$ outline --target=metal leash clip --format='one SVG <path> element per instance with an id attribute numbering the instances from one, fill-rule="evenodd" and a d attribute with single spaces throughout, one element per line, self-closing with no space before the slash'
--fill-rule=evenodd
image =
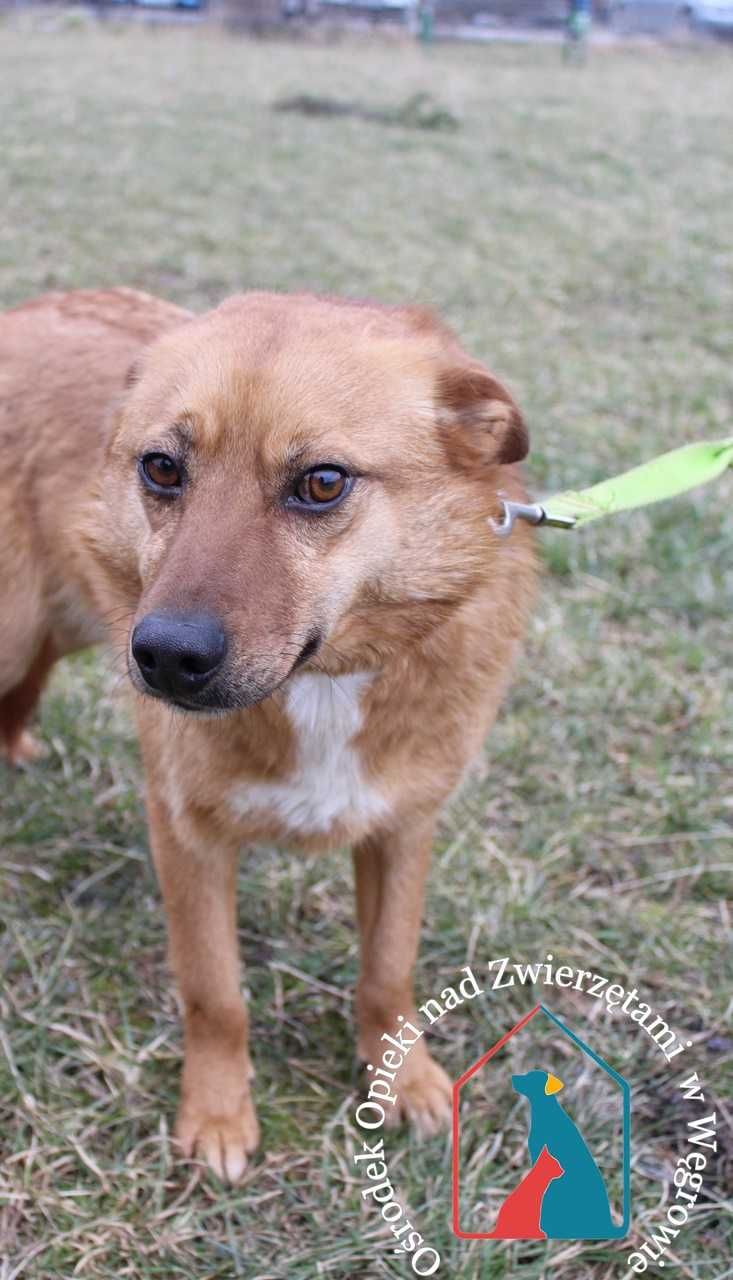
<path id="1" fill-rule="evenodd" d="M 524 503 L 508 500 L 499 495 L 502 507 L 502 515 L 500 520 L 489 519 L 488 523 L 498 537 L 507 538 L 510 534 L 517 519 L 522 519 L 536 526 L 544 525 L 551 527 L 568 529 L 573 528 L 576 523 L 576 517 L 553 515 L 549 512 L 539 503 Z"/>

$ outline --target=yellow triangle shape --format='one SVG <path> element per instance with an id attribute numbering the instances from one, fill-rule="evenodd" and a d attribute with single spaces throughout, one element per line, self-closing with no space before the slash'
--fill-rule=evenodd
<path id="1" fill-rule="evenodd" d="M 554 1075 L 548 1072 L 544 1091 L 546 1095 L 551 1095 L 560 1091 L 564 1086 L 563 1082 Z"/>

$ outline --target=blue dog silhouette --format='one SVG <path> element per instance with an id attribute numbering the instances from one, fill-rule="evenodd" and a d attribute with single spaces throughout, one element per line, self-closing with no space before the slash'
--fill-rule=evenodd
<path id="1" fill-rule="evenodd" d="M 540 1224 L 547 1237 L 558 1239 L 604 1239 L 618 1237 L 622 1231 L 612 1222 L 607 1192 L 602 1176 L 577 1126 L 561 1105 L 555 1095 L 564 1087 L 558 1078 L 545 1070 L 533 1070 L 524 1074 L 512 1076 L 512 1085 L 515 1091 L 529 1100 L 531 1111 L 528 1141 L 529 1154 L 533 1165 L 544 1148 L 560 1163 L 564 1171 L 563 1175 L 550 1183 L 542 1201 Z"/>

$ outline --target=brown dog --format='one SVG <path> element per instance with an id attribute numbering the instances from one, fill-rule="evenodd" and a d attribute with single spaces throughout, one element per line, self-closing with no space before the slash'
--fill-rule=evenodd
<path id="1" fill-rule="evenodd" d="M 201 1154 L 219 1174 L 237 1179 L 259 1138 L 250 1089 L 247 1013 L 240 994 L 235 901 L 237 851 L 247 841 L 275 841 L 311 850 L 353 845 L 361 955 L 357 1000 L 360 1057 L 376 1062 L 399 1013 L 409 1018 L 424 885 L 436 815 L 482 742 L 504 691 L 533 597 L 534 560 L 531 533 L 524 526 L 502 543 L 486 522 L 499 514 L 497 490 L 524 499 L 515 464 L 528 450 L 524 425 L 508 393 L 429 312 L 302 296 L 244 295 L 199 318 L 133 290 L 49 295 L 0 317 L 0 576 L 4 592 L 0 630 L 0 738 L 10 761 L 28 760 L 35 748 L 25 726 L 54 660 L 107 635 L 127 655 L 144 756 L 152 850 L 167 910 L 172 965 L 180 987 L 185 1021 L 185 1057 L 177 1134 L 185 1152 Z M 420 1040 L 400 1071 L 397 1111 L 430 1133 L 449 1116 L 450 1082 Z"/>

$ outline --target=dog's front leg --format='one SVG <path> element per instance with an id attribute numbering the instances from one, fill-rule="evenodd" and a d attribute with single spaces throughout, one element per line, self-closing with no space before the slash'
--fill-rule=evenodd
<path id="1" fill-rule="evenodd" d="M 185 1155 L 203 1157 L 219 1176 L 236 1182 L 246 1167 L 247 1156 L 258 1144 L 258 1126 L 249 1084 L 253 1074 L 248 1045 L 248 1014 L 241 995 L 236 928 L 236 847 L 192 848 L 174 835 L 163 803 L 152 796 L 148 806 L 153 855 L 167 914 L 170 962 L 178 983 L 183 1008 L 185 1045 L 181 1100 L 175 1132 Z"/>
<path id="2" fill-rule="evenodd" d="M 381 1038 L 386 1033 L 395 1037 L 406 1021 L 414 1024 L 413 970 L 418 947 L 426 878 L 435 824 L 421 820 L 408 829 L 368 838 L 354 849 L 354 859 L 360 944 L 360 972 L 356 997 L 359 1056 L 365 1063 L 380 1067 L 385 1049 L 393 1050 L 388 1064 L 395 1067 L 396 1057 L 402 1057 L 393 1086 L 398 1102 L 386 1105 L 387 1121 L 408 1118 L 422 1134 L 432 1134 L 450 1121 L 452 1083 L 441 1067 L 432 1059 L 421 1037 L 403 1054 Z M 400 1042 L 406 1045 L 415 1038 L 410 1030 L 404 1030 Z M 376 1077 L 367 1070 L 367 1082 Z"/>

